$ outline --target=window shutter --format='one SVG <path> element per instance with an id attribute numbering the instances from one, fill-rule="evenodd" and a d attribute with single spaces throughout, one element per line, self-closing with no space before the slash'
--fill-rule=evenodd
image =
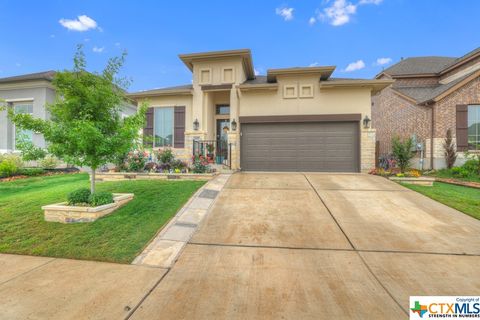
<path id="1" fill-rule="evenodd" d="M 153 136 L 154 118 L 154 108 L 148 108 L 146 114 L 146 121 L 145 126 L 143 129 L 143 133 L 144 139 L 143 141 L 145 146 L 151 147 L 152 143 L 151 139 L 147 139 L 147 137 L 151 137 Z"/>
<path id="2" fill-rule="evenodd" d="M 456 105 L 456 137 L 457 151 L 468 151 L 468 105 Z"/>
<path id="3" fill-rule="evenodd" d="M 174 110 L 174 148 L 184 148 L 185 144 L 185 107 L 183 106 L 177 106 Z"/>

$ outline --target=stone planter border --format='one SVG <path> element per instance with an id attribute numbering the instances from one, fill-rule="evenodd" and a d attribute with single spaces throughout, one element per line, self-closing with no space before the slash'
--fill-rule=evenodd
<path id="1" fill-rule="evenodd" d="M 114 202 L 112 203 L 95 207 L 74 206 L 70 206 L 65 202 L 43 206 L 41 210 L 44 210 L 44 220 L 50 222 L 70 223 L 93 222 L 99 218 L 109 214 L 134 199 L 134 194 L 130 193 L 113 193 Z"/>
<path id="2" fill-rule="evenodd" d="M 394 182 L 399 182 L 409 184 L 419 185 L 426 186 L 433 186 L 433 181 L 434 183 L 435 179 L 430 177 L 417 177 L 419 178 L 413 177 L 389 177 L 389 180 L 396 181 Z"/>
<path id="3" fill-rule="evenodd" d="M 219 173 L 206 173 L 202 174 L 194 173 L 146 173 L 124 172 L 97 172 L 95 178 L 96 181 L 109 181 L 132 180 L 210 180 Z"/>

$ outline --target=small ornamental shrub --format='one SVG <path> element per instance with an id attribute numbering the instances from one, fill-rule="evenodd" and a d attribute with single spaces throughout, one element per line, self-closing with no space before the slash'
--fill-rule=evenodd
<path id="1" fill-rule="evenodd" d="M 196 155 L 196 156 L 193 157 L 192 171 L 195 173 L 205 173 L 209 171 L 209 167 L 208 163 L 204 157 Z"/>
<path id="2" fill-rule="evenodd" d="M 166 148 L 158 151 L 157 158 L 159 162 L 164 163 L 172 163 L 170 162 L 174 161 L 175 157 L 172 150 L 170 148 Z"/>
<path id="3" fill-rule="evenodd" d="M 40 166 L 45 169 L 54 169 L 58 166 L 59 162 L 59 161 L 55 156 L 51 155 L 47 155 L 42 159 L 40 161 Z"/>
<path id="4" fill-rule="evenodd" d="M 99 206 L 112 203 L 114 202 L 113 198 L 113 194 L 108 192 L 95 192 L 97 193 L 90 194 L 88 201 L 91 206 Z"/>
<path id="5" fill-rule="evenodd" d="M 74 191 L 68 194 L 67 199 L 69 205 L 86 204 L 90 203 L 89 202 L 89 198 L 91 194 L 90 189 L 86 188 L 82 188 Z"/>
<path id="6" fill-rule="evenodd" d="M 129 152 L 127 156 L 127 166 L 129 171 L 134 172 L 142 172 L 148 159 L 148 154 L 143 151 L 139 151 L 135 151 Z"/>
<path id="7" fill-rule="evenodd" d="M 14 175 L 17 173 L 19 169 L 15 162 L 11 159 L 3 159 L 0 163 L 0 177 L 9 177 Z"/>
<path id="8" fill-rule="evenodd" d="M 444 153 L 446 164 L 448 169 L 452 168 L 457 158 L 457 154 L 455 145 L 453 141 L 452 133 L 451 129 L 448 129 L 447 131 L 445 140 L 443 144 L 444 149 Z"/>
<path id="9" fill-rule="evenodd" d="M 475 159 L 469 159 L 463 164 L 462 168 L 469 172 L 469 173 L 473 175 L 478 174 L 479 166 L 479 160 Z"/>
<path id="10" fill-rule="evenodd" d="M 399 137 L 394 137 L 392 140 L 392 152 L 394 157 L 397 162 L 397 164 L 400 169 L 401 173 L 404 173 L 407 168 L 408 168 L 410 164 L 410 160 L 413 158 L 414 154 L 411 150 L 414 147 L 412 138 L 407 138 L 402 141 Z"/>
<path id="11" fill-rule="evenodd" d="M 4 154 L 3 156 L 3 160 L 7 160 L 13 163 L 19 169 L 23 167 L 24 165 L 23 161 L 20 155 L 18 154 L 11 153 L 7 154 Z"/>

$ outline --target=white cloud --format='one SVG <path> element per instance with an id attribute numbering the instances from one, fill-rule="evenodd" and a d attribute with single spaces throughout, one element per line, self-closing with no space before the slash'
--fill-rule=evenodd
<path id="1" fill-rule="evenodd" d="M 275 13 L 276 11 L 276 14 L 282 17 L 286 21 L 292 20 L 293 18 L 293 14 L 294 8 L 282 7 L 280 8 L 276 8 Z"/>
<path id="2" fill-rule="evenodd" d="M 358 7 L 362 5 L 367 5 L 371 4 L 378 5 L 384 0 L 360 0 L 356 5 L 346 0 L 334 0 L 332 4 L 324 9 L 318 13 L 318 18 L 328 22 L 329 23 L 334 26 L 340 26 L 346 24 L 350 21 L 352 16 L 356 14 Z M 324 2 L 328 3 L 329 1 Z"/>
<path id="3" fill-rule="evenodd" d="M 327 21 L 334 26 L 340 26 L 345 24 L 349 22 L 352 15 L 356 13 L 357 6 L 345 0 L 335 0 L 331 6 L 324 8 L 323 13 L 319 14 L 321 18 Z"/>
<path id="4" fill-rule="evenodd" d="M 371 4 L 378 5 L 384 1 L 382 0 L 360 0 L 359 4 L 362 5 L 367 4 Z"/>
<path id="5" fill-rule="evenodd" d="M 104 47 L 100 47 L 94 46 L 92 50 L 93 52 L 97 53 L 101 53 L 103 52 L 105 48 Z"/>
<path id="6" fill-rule="evenodd" d="M 315 17 L 311 17 L 308 22 L 310 26 L 311 25 L 314 25 L 317 21 Z"/>
<path id="7" fill-rule="evenodd" d="M 310 64 L 309 67 L 315 67 L 321 65 L 317 62 L 314 62 Z"/>
<path id="8" fill-rule="evenodd" d="M 390 58 L 378 58 L 376 61 L 376 65 L 380 66 L 388 64 L 392 62 L 392 59 Z"/>
<path id="9" fill-rule="evenodd" d="M 260 74 L 258 70 L 255 68 L 254 67 L 254 72 L 255 76 L 259 75 Z"/>
<path id="10" fill-rule="evenodd" d="M 354 62 L 353 62 L 348 65 L 344 71 L 347 72 L 351 72 L 365 68 L 365 64 L 363 60 L 358 60 Z"/>
<path id="11" fill-rule="evenodd" d="M 81 32 L 91 30 L 89 29 L 94 29 L 98 28 L 97 22 L 91 18 L 85 15 L 81 15 L 74 19 L 65 19 L 63 18 L 58 21 L 61 25 L 69 30 L 77 31 Z"/>

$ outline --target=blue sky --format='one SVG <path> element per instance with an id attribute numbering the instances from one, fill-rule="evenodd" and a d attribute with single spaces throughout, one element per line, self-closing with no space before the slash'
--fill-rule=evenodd
<path id="1" fill-rule="evenodd" d="M 76 44 L 84 44 L 90 70 L 101 70 L 108 58 L 127 50 L 129 55 L 122 74 L 132 79 L 131 91 L 190 83 L 191 74 L 176 55 L 182 53 L 242 48 L 251 48 L 256 70 L 262 75 L 270 68 L 317 65 L 337 65 L 336 77 L 370 78 L 402 57 L 429 55 L 460 56 L 480 45 L 479 26 L 480 0 L 364 0 L 272 1 L 268 0 L 216 1 L 94 1 L 10 1 L 0 0 L 0 77 L 49 70 L 70 68 Z"/>

